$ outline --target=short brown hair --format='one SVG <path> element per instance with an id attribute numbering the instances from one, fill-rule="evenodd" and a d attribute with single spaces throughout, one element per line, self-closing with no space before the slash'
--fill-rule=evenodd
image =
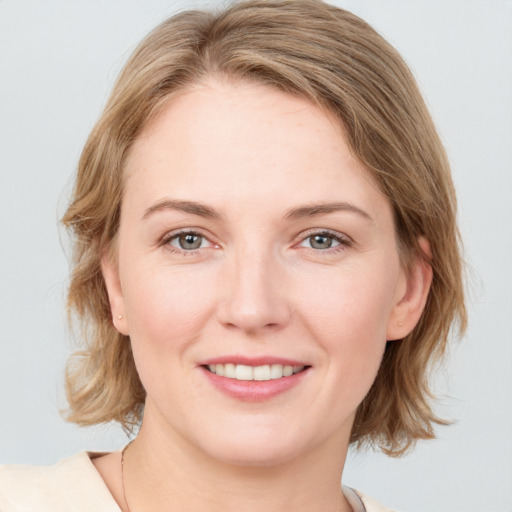
<path id="1" fill-rule="evenodd" d="M 73 197 L 63 220 L 74 236 L 74 261 L 67 307 L 82 321 L 84 349 L 73 356 L 67 370 L 68 420 L 84 425 L 116 420 L 126 428 L 138 424 L 142 416 L 145 392 L 137 374 L 128 340 L 113 327 L 107 293 L 100 266 L 101 255 L 115 241 L 123 192 L 123 166 L 134 140 L 174 93 L 214 75 L 256 81 L 307 99 L 334 115 L 344 127 L 350 149 L 376 180 L 392 205 L 400 255 L 405 266 L 416 257 L 426 257 L 419 247 L 418 238 L 425 237 L 430 243 L 433 280 L 426 307 L 416 328 L 402 340 L 389 341 L 375 382 L 358 409 L 350 441 L 377 445 L 390 455 L 400 455 L 418 439 L 434 438 L 433 424 L 444 422 L 433 412 L 428 380 L 430 367 L 443 356 L 451 328 L 456 323 L 462 333 L 466 323 L 459 234 L 456 223 L 456 201 L 446 154 L 411 72 L 395 49 L 364 21 L 348 12 L 316 0 L 248 0 L 218 12 L 187 11 L 167 19 L 143 40 L 123 69 L 103 113 L 87 141 L 80 160 Z"/>

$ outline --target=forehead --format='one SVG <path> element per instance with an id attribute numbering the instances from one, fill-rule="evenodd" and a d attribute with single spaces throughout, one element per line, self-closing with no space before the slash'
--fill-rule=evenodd
<path id="1" fill-rule="evenodd" d="M 134 144 L 127 161 L 127 196 L 133 196 L 136 191 L 139 202 L 150 203 L 168 194 L 177 199 L 206 199 L 219 202 L 221 207 L 233 206 L 272 197 L 280 204 L 305 203 L 313 201 L 333 202 L 348 199 L 364 201 L 371 207 L 377 197 L 387 203 L 370 174 L 353 156 L 347 144 L 342 127 L 329 115 L 306 99 L 288 94 L 268 86 L 249 82 L 237 83 L 211 80 L 204 84 L 194 86 L 173 97 L 145 129 Z"/>

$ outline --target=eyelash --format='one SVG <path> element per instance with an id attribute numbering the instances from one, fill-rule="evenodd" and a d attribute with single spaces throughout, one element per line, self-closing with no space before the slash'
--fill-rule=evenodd
<path id="1" fill-rule="evenodd" d="M 316 236 L 322 236 L 333 240 L 339 243 L 337 246 L 325 249 L 316 249 L 312 247 L 307 247 L 305 248 L 317 254 L 324 256 L 335 254 L 345 250 L 353 245 L 353 241 L 348 236 L 328 230 L 324 229 L 322 230 L 312 230 L 301 236 L 301 239 L 295 247 Z"/>
<path id="2" fill-rule="evenodd" d="M 331 248 L 323 249 L 316 249 L 312 247 L 303 247 L 319 255 L 331 255 L 345 250 L 353 245 L 353 241 L 348 237 L 339 233 L 324 229 L 322 230 L 313 230 L 301 235 L 300 241 L 293 246 L 298 248 L 301 244 L 315 236 L 322 236 L 336 241 L 339 245 Z M 161 246 L 165 246 L 168 251 L 185 257 L 196 255 L 201 248 L 191 250 L 187 250 L 173 247 L 170 243 L 182 236 L 190 235 L 199 237 L 212 243 L 206 236 L 197 230 L 187 229 L 169 233 L 163 236 L 160 243 Z"/>
<path id="3" fill-rule="evenodd" d="M 161 240 L 160 245 L 165 246 L 166 249 L 171 252 L 185 257 L 195 255 L 201 248 L 196 249 L 192 250 L 187 250 L 173 247 L 170 243 L 174 240 L 182 236 L 190 235 L 200 237 L 205 240 L 209 241 L 211 243 L 207 237 L 199 231 L 191 229 L 186 229 L 175 232 L 167 233 Z"/>

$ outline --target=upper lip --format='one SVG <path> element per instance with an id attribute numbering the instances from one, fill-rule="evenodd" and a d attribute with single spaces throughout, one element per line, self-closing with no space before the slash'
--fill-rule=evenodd
<path id="1" fill-rule="evenodd" d="M 210 358 L 200 362 L 199 366 L 205 366 L 217 364 L 229 364 L 253 366 L 261 366 L 279 364 L 285 366 L 308 366 L 307 362 L 287 358 L 271 356 L 263 356 L 253 357 L 241 355 L 228 355 L 226 356 L 222 356 Z"/>

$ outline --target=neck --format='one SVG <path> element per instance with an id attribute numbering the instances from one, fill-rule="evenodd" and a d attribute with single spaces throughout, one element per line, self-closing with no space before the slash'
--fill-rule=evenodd
<path id="1" fill-rule="evenodd" d="M 341 491 L 341 476 L 348 445 L 348 438 L 330 439 L 293 459 L 259 466 L 236 465 L 213 458 L 191 445 L 175 433 L 163 435 L 154 425 L 144 423 L 139 435 L 126 452 L 124 472 L 126 497 L 131 512 L 174 510 L 202 510 L 210 512 L 253 511 L 275 512 L 292 509 L 296 512 L 317 511 L 348 512 L 352 510 Z"/>

